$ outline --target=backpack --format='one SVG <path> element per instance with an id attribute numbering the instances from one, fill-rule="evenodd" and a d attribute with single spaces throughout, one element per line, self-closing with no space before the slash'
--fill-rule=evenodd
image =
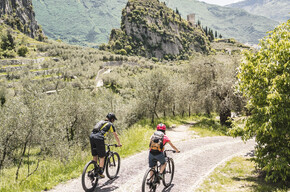
<path id="1" fill-rule="evenodd" d="M 164 146 L 163 147 L 163 143 L 164 133 L 160 131 L 155 131 L 153 135 L 152 135 L 150 139 L 150 143 L 149 146 L 151 151 L 157 151 L 161 152 L 162 151 Z"/>
<path id="2" fill-rule="evenodd" d="M 103 121 L 99 121 L 95 126 L 92 132 L 94 133 L 98 133 L 104 126 L 108 124 L 108 122 L 106 121 L 101 120 Z"/>

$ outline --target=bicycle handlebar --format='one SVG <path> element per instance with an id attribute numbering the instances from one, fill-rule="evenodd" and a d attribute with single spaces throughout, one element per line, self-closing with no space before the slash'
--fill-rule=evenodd
<path id="1" fill-rule="evenodd" d="M 116 144 L 106 144 L 104 145 L 111 147 L 109 146 L 118 147 L 118 145 Z"/>
<path id="2" fill-rule="evenodd" d="M 176 151 L 175 150 L 167 149 L 168 150 L 164 150 L 164 152 L 171 152 L 176 153 Z"/>

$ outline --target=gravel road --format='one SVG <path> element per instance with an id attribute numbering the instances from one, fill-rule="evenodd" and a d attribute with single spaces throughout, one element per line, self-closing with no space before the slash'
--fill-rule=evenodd
<path id="1" fill-rule="evenodd" d="M 175 175 L 172 184 L 169 188 L 164 189 L 163 185 L 159 185 L 157 191 L 169 192 L 183 192 L 190 191 L 192 192 L 213 169 L 225 161 L 236 155 L 247 155 L 254 149 L 255 141 L 251 140 L 246 143 L 244 143 L 241 139 L 222 136 L 220 137 L 210 137 L 200 138 L 192 131 L 188 130 L 189 125 L 183 125 L 166 132 L 171 140 L 182 153 L 176 154 L 169 154 L 169 156 L 173 157 L 175 164 Z M 145 172 L 148 167 L 148 150 L 121 160 L 121 166 L 118 178 L 114 180 L 109 180 L 106 178 L 99 180 L 99 184 L 95 191 L 110 192 L 108 191 L 123 192 L 140 192 L 141 190 L 142 180 Z M 60 184 L 49 192 L 82 192 L 81 178 L 79 177 L 64 184 Z"/>

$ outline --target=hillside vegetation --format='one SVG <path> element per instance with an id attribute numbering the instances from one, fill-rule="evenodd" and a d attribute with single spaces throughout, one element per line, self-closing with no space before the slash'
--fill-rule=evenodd
<path id="1" fill-rule="evenodd" d="M 152 58 L 152 57 L 160 59 L 176 59 L 177 57 L 183 59 L 188 58 L 188 55 L 192 52 L 209 53 L 210 47 L 208 38 L 202 29 L 197 25 L 193 25 L 185 20 L 176 12 L 157 0 L 144 1 L 140 0 L 129 0 L 122 12 L 122 16 L 121 29 L 113 29 L 110 36 L 110 40 L 108 45 L 102 45 L 100 48 L 104 50 L 108 50 L 125 55 L 137 55 Z"/>
<path id="2" fill-rule="evenodd" d="M 177 8 L 181 14 L 185 18 L 187 14 L 196 13 L 196 20 L 199 20 L 203 26 L 207 26 L 217 31 L 222 34 L 224 38 L 234 38 L 243 43 L 258 44 L 258 40 L 262 38 L 266 35 L 266 32 L 272 30 L 279 23 L 273 20 L 260 16 L 254 15 L 245 11 L 240 9 L 236 9 L 203 3 L 196 0 L 183 0 L 179 1 L 161 0 L 161 1 L 166 3 L 170 8 L 175 9 Z"/>
<path id="3" fill-rule="evenodd" d="M 4 178 L 8 179 L 10 184 L 3 184 L 4 190 L 16 191 L 15 186 L 34 186 L 32 176 L 42 170 L 40 165 L 52 158 L 64 166 L 76 159 L 83 158 L 77 151 L 89 150 L 88 136 L 96 121 L 102 119 L 109 110 L 116 113 L 118 117 L 116 124 L 119 133 L 123 134 L 142 119 L 148 119 L 154 125 L 156 119 L 161 117 L 190 116 L 196 113 L 206 113 L 217 112 L 222 116 L 221 123 L 226 124 L 226 120 L 231 111 L 243 111 L 243 101 L 240 96 L 235 94 L 232 86 L 235 80 L 235 71 L 239 63 L 241 50 L 247 48 L 233 41 L 219 43 L 213 41 L 214 54 L 206 56 L 196 53 L 188 61 L 162 62 L 155 63 L 146 58 L 117 55 L 96 49 L 73 46 L 54 41 L 39 42 L 26 36 L 26 46 L 29 50 L 25 57 L 16 56 L 12 59 L 0 59 L 0 115 L 7 118 L 0 118 L 0 159 L 1 181 L 5 182 Z M 103 87 L 96 87 L 96 77 L 100 69 L 110 69 L 110 73 L 101 75 L 103 82 Z M 10 30 L 15 43 L 21 41 L 21 33 L 7 26 L 5 30 Z M 47 181 L 49 172 L 45 172 L 41 178 Z"/>
<path id="4" fill-rule="evenodd" d="M 36 14 L 36 18 L 43 27 L 45 34 L 49 37 L 55 39 L 60 39 L 68 43 L 88 46 L 93 47 L 103 43 L 108 42 L 111 29 L 120 27 L 120 21 L 122 10 L 125 7 L 127 0 L 96 0 L 86 1 L 82 0 L 78 1 L 64 0 L 61 1 L 57 0 L 44 1 L 46 0 L 32 0 Z"/>
<path id="5" fill-rule="evenodd" d="M 228 5 L 226 7 L 230 7 L 242 9 L 252 14 L 263 16 L 279 22 L 286 22 L 290 17 L 289 11 L 290 9 L 290 1 L 288 0 L 246 0 L 239 2 Z"/>
<path id="6" fill-rule="evenodd" d="M 73 44 L 84 45 L 93 47 L 98 46 L 103 43 L 108 43 L 111 30 L 114 28 L 120 28 L 122 9 L 126 6 L 127 0 L 107 0 L 75 1 L 65 0 L 61 1 L 55 0 L 46 1 L 42 0 L 33 0 L 33 4 L 36 14 L 37 21 L 41 24 L 46 35 L 51 38 L 56 39 L 61 39 L 66 42 Z M 269 19 L 250 14 L 245 11 L 202 3 L 196 0 L 163 1 L 168 6 L 174 10 L 178 9 L 183 19 L 186 19 L 187 14 L 196 13 L 196 20 L 200 20 L 203 27 L 207 26 L 220 34 L 222 34 L 224 38 L 234 38 L 241 42 L 245 43 L 247 42 L 257 44 L 259 39 L 265 36 L 266 32 L 274 28 L 279 23 Z"/>

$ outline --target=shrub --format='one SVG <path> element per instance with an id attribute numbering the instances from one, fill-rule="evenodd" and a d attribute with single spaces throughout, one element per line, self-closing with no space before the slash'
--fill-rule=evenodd
<path id="1" fill-rule="evenodd" d="M 152 59 L 154 62 L 158 62 L 160 60 L 158 58 L 154 57 L 152 57 Z"/>
<path id="2" fill-rule="evenodd" d="M 117 52 L 122 55 L 127 55 L 127 51 L 124 49 L 122 49 Z"/>
<path id="3" fill-rule="evenodd" d="M 4 57 L 9 58 L 15 58 L 17 55 L 15 51 L 13 50 L 4 50 L 3 55 Z"/>
<path id="4" fill-rule="evenodd" d="M 256 150 L 256 156 L 254 160 L 259 168 L 266 174 L 266 180 L 270 180 L 276 182 L 280 180 L 285 181 L 289 181 L 290 177 L 290 169 L 289 165 L 290 159 L 290 149 L 289 145 L 290 141 L 289 133 L 290 127 L 290 102 L 289 98 L 290 92 L 290 65 L 289 61 L 290 53 L 290 19 L 288 22 L 280 25 L 265 38 L 260 43 L 261 48 L 257 53 L 245 52 L 245 61 L 241 64 L 238 77 L 240 82 L 238 87 L 249 100 L 247 107 L 250 111 L 251 115 L 247 120 L 244 128 L 240 128 L 236 127 L 232 132 L 235 136 L 241 132 L 245 140 L 255 136 L 257 141 Z"/>
<path id="5" fill-rule="evenodd" d="M 29 51 L 27 47 L 25 46 L 21 46 L 18 50 L 18 52 L 17 52 L 19 56 L 25 57 L 26 55 Z"/>

